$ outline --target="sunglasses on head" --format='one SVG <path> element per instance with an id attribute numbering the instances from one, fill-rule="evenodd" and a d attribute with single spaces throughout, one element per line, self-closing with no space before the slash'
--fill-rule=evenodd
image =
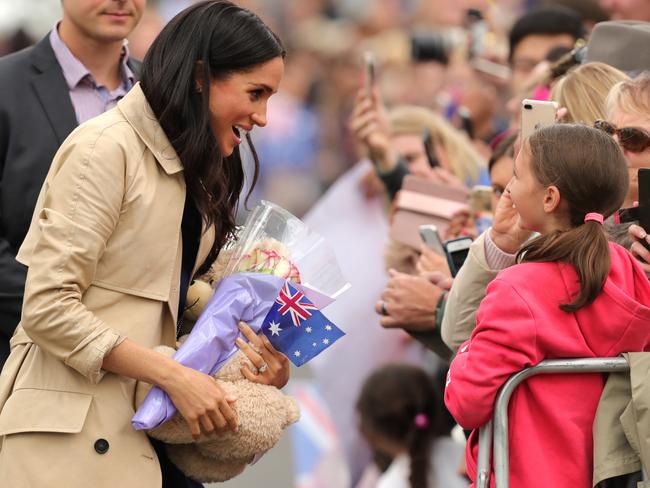
<path id="1" fill-rule="evenodd" d="M 639 153 L 650 147 L 650 133 L 649 133 L 643 129 L 635 127 L 628 127 L 618 128 L 614 125 L 604 120 L 596 120 L 594 124 L 595 128 L 603 131 L 612 136 L 617 135 L 619 144 L 622 148 L 631 152 Z"/>

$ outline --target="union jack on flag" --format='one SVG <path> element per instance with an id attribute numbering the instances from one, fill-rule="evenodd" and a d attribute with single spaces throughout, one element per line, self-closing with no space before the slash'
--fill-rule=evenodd
<path id="1" fill-rule="evenodd" d="M 280 289 L 270 309 L 262 322 L 261 330 L 277 350 L 284 353 L 296 366 L 300 366 L 308 361 L 330 346 L 344 335 L 343 331 L 327 319 L 319 309 L 299 290 L 286 281 Z"/>
<path id="2" fill-rule="evenodd" d="M 318 310 L 304 295 L 303 293 L 290 286 L 287 281 L 280 291 L 276 303 L 280 305 L 278 313 L 284 316 L 288 313 L 294 326 L 299 327 L 302 321 L 306 320 L 312 316 L 311 310 Z"/>

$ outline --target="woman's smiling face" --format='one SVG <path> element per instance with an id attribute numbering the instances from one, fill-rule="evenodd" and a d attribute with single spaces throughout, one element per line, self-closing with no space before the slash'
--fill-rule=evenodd
<path id="1" fill-rule="evenodd" d="M 277 91 L 284 72 L 284 61 L 280 56 L 246 71 L 236 72 L 223 79 L 211 80 L 209 97 L 210 116 L 211 126 L 223 157 L 231 156 L 235 147 L 239 145 L 244 137 L 244 133 L 252 130 L 254 126 L 264 127 L 267 122 L 266 116 L 268 99 Z"/>

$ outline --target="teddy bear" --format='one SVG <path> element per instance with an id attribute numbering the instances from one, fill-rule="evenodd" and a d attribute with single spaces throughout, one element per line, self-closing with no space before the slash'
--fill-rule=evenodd
<path id="1" fill-rule="evenodd" d="M 185 421 L 178 412 L 164 424 L 147 431 L 148 435 L 165 443 L 167 453 L 171 461 L 188 476 L 200 482 L 222 482 L 239 475 L 255 458 L 273 447 L 278 441 L 287 427 L 299 420 L 300 412 L 297 402 L 273 386 L 254 383 L 245 378 L 241 372 L 245 364 L 251 371 L 258 372 L 252 362 L 239 350 L 224 365 L 214 376 L 215 380 L 225 393 L 234 395 L 237 399 L 234 406 L 238 422 L 238 432 L 227 431 L 210 437 L 202 435 L 199 439 L 194 440 Z M 192 283 L 187 294 L 187 306 L 184 315 L 187 333 L 212 296 L 216 285 L 224 275 L 231 253 L 222 251 L 207 273 Z M 142 403 L 152 385 L 139 381 L 136 388 L 136 407 Z M 246 257 L 249 261 L 235 270 L 244 271 L 255 265 L 260 266 L 261 260 L 251 263 L 250 252 Z M 176 349 L 162 345 L 154 350 L 171 357 Z M 261 242 L 254 249 L 253 260 L 259 249 L 269 249 L 268 243 Z M 281 270 L 290 274 L 295 270 Z M 269 263 L 267 254 L 264 263 Z M 282 269 L 275 265 L 276 270 Z"/>
<path id="2" fill-rule="evenodd" d="M 255 456 L 264 453 L 276 444 L 288 426 L 298 421 L 300 414 L 297 402 L 273 386 L 254 383 L 245 378 L 240 371 L 245 364 L 253 371 L 257 370 L 250 361 L 242 352 L 238 351 L 217 373 L 214 378 L 225 393 L 234 395 L 237 399 L 234 405 L 238 422 L 238 433 L 230 431 L 214 436 L 202 436 L 195 441 L 184 420 L 178 412 L 169 420 L 160 426 L 147 431 L 148 435 L 165 443 L 168 456 L 175 465 L 188 476 L 201 482 L 225 481 L 239 474 L 254 460 Z M 139 381 L 136 391 L 136 405 L 141 404 L 150 388 L 148 384 Z M 176 350 L 166 346 L 158 346 L 155 350 L 170 357 Z"/>

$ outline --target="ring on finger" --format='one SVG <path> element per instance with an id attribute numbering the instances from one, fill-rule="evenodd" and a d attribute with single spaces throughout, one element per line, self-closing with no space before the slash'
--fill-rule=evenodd
<path id="1" fill-rule="evenodd" d="M 381 303 L 380 310 L 381 315 L 386 316 L 388 316 L 389 315 L 386 307 L 387 303 L 386 301 L 382 301 Z"/>
<path id="2" fill-rule="evenodd" d="M 267 363 L 263 363 L 258 369 L 258 371 L 261 375 L 262 374 L 268 370 L 268 365 Z"/>

